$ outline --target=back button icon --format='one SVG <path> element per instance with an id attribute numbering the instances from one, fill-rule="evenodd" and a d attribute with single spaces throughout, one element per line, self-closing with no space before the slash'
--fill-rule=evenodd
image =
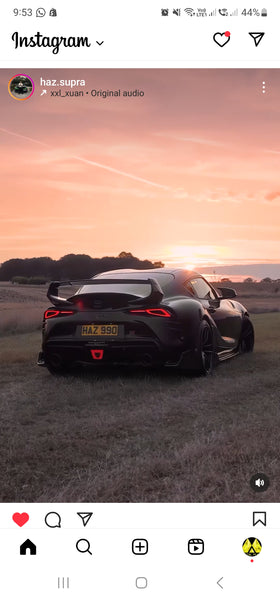
<path id="1" fill-rule="evenodd" d="M 222 577 L 217 581 L 217 585 L 222 589 L 224 589 L 222 583 L 221 583 L 223 579 L 223 577 Z"/>

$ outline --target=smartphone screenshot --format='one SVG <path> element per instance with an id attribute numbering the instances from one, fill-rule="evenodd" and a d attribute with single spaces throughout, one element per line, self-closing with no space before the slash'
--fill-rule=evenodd
<path id="1" fill-rule="evenodd" d="M 0 189 L 0 394 L 1 410 L 0 465 L 1 593 L 11 598 L 157 600 L 197 598 L 279 597 L 277 546 L 280 526 L 279 401 L 280 375 L 280 197 L 279 174 L 280 140 L 280 57 L 278 29 L 280 10 L 276 3 L 219 5 L 179 6 L 163 2 L 75 3 L 31 1 L 3 6 L 0 42 Z"/>

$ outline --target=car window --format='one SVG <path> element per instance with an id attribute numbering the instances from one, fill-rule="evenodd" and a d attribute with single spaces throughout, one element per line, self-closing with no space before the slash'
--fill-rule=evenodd
<path id="1" fill-rule="evenodd" d="M 190 280 L 186 282 L 184 286 L 187 290 L 187 291 L 193 295 L 197 296 L 199 298 L 213 299 L 213 301 L 216 297 L 212 289 L 207 282 L 203 279 L 199 277 Z"/>
<path id="2" fill-rule="evenodd" d="M 145 297 L 149 295 L 151 291 L 151 285 L 148 283 L 139 284 L 132 281 L 135 279 L 146 280 L 150 278 L 157 280 L 163 292 L 174 280 L 174 275 L 169 273 L 145 272 L 122 272 L 116 271 L 114 272 L 102 273 L 91 279 L 112 279 L 112 284 L 84 285 L 75 294 L 114 293 L 121 293 L 130 294 L 141 297 Z M 131 284 L 127 282 L 115 284 L 113 279 L 122 279 L 131 280 Z"/>
<path id="3" fill-rule="evenodd" d="M 113 284 L 84 285 L 75 293 L 79 295 L 84 294 L 95 294 L 114 293 L 134 295 L 137 297 L 144 297 L 148 296 L 151 292 L 151 285 L 145 283 L 141 284 L 137 284 L 132 282 L 131 284 L 126 283 L 124 284 Z"/>
<path id="4" fill-rule="evenodd" d="M 193 296 L 195 295 L 195 291 L 190 282 L 188 281 L 184 283 L 184 287 L 188 292 L 190 294 Z"/>

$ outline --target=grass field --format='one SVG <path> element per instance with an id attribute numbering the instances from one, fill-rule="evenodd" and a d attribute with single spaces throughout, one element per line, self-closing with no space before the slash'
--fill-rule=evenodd
<path id="1" fill-rule="evenodd" d="M 253 315 L 256 332 L 256 351 L 251 355 L 241 356 L 219 366 L 211 378 L 186 378 L 173 372 L 109 370 L 69 377 L 54 378 L 46 370 L 35 366 L 40 346 L 40 333 L 32 320 L 26 322 L 22 331 L 20 318 L 15 319 L 13 327 L 2 328 L 0 342 L 0 397 L 1 413 L 0 458 L 0 502 L 119 502 L 191 502 L 280 501 L 280 469 L 278 444 L 280 425 L 279 389 L 280 385 L 280 313 Z M 259 471 L 265 472 L 272 482 L 267 492 L 258 495 L 249 488 L 250 476 Z M 39 311 L 44 303 L 43 293 L 37 307 Z"/>

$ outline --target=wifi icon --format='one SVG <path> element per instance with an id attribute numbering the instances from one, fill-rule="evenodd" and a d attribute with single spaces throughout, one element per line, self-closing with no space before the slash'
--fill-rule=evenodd
<path id="1" fill-rule="evenodd" d="M 188 16 L 194 16 L 195 12 L 194 9 L 190 8 L 188 8 L 184 9 L 184 10 Z"/>

